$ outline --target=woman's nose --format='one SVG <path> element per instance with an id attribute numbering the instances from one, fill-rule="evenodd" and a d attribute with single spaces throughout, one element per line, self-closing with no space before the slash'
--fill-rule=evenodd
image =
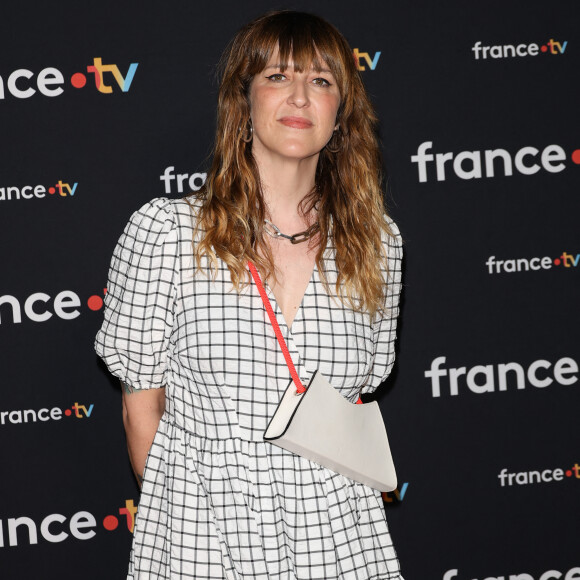
<path id="1" fill-rule="evenodd" d="M 288 98 L 288 102 L 300 108 L 307 106 L 309 104 L 308 89 L 305 82 L 299 81 L 292 84 L 291 90 L 290 94 Z"/>

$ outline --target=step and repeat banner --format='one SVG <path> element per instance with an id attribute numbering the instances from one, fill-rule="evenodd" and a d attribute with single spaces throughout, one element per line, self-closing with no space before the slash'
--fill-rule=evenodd
<path id="1" fill-rule="evenodd" d="M 0 577 L 8 579 L 124 579 L 139 494 L 127 460 L 119 387 L 93 353 L 93 338 L 101 322 L 108 265 L 115 244 L 132 212 L 154 196 L 182 197 L 203 184 L 213 137 L 216 94 L 215 66 L 226 43 L 240 26 L 268 9 L 306 9 L 327 18 L 345 34 L 380 117 L 388 205 L 405 238 L 404 290 L 396 369 L 378 396 L 388 428 L 401 483 L 383 499 L 406 580 L 580 580 L 580 437 L 578 433 L 580 338 L 579 278 L 580 264 L 580 47 L 578 2 L 504 1 L 459 2 L 334 1 L 278 3 L 217 0 L 213 2 L 83 3 L 6 3 L 0 10 L 0 258 L 0 334 L 1 338 L 0 401 Z"/>

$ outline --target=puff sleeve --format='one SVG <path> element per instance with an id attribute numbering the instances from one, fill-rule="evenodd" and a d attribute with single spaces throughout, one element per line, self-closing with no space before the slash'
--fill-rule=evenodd
<path id="1" fill-rule="evenodd" d="M 373 328 L 375 353 L 372 374 L 369 381 L 362 389 L 362 393 L 370 393 L 376 390 L 389 375 L 395 362 L 395 343 L 401 291 L 403 245 L 399 229 L 393 221 L 389 220 L 389 225 L 393 235 L 384 237 L 383 242 L 388 258 L 388 272 L 384 272 L 385 281 L 387 285 L 385 312 L 374 321 Z"/>
<path id="2" fill-rule="evenodd" d="M 96 337 L 95 350 L 104 361 L 112 374 L 134 389 L 159 388 L 165 386 L 168 352 L 173 325 L 176 302 L 179 258 L 176 221 L 171 201 L 166 198 L 157 198 L 146 204 L 133 214 L 118 242 L 113 254 L 109 271 L 103 324 Z"/>

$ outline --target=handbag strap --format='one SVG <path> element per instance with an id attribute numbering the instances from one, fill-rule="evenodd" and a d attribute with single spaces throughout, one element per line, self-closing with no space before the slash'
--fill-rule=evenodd
<path id="1" fill-rule="evenodd" d="M 281 331 L 274 312 L 258 272 L 253 263 L 249 260 L 248 265 L 253 278 L 258 288 L 261 297 L 269 317 L 278 341 L 294 383 L 299 394 L 305 393 L 306 389 L 301 382 L 292 360 L 291 356 Z"/>
<path id="2" fill-rule="evenodd" d="M 304 393 L 306 389 L 301 382 L 282 334 L 274 312 L 258 272 L 253 263 L 248 260 L 248 266 L 256 284 L 272 325 L 287 364 L 298 394 Z M 356 404 L 362 404 L 360 396 Z"/>

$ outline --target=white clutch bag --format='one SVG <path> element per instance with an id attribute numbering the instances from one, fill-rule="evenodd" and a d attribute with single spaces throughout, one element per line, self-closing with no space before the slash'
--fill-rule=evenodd
<path id="1" fill-rule="evenodd" d="M 264 434 L 264 439 L 278 446 L 304 457 L 329 469 L 380 491 L 393 491 L 397 485 L 397 479 L 383 419 L 377 403 L 355 404 L 348 402 L 317 370 L 305 392 L 299 394 L 292 380 Z"/>
<path id="2" fill-rule="evenodd" d="M 297 373 L 268 298 L 254 265 L 250 262 L 249 267 L 258 288 L 292 377 L 279 405 L 264 434 L 264 439 L 280 447 L 304 457 L 329 469 L 380 491 L 393 491 L 397 485 L 397 479 L 383 419 L 377 403 L 355 404 L 349 402 L 317 371 L 313 376 L 307 389 L 303 386 Z"/>

